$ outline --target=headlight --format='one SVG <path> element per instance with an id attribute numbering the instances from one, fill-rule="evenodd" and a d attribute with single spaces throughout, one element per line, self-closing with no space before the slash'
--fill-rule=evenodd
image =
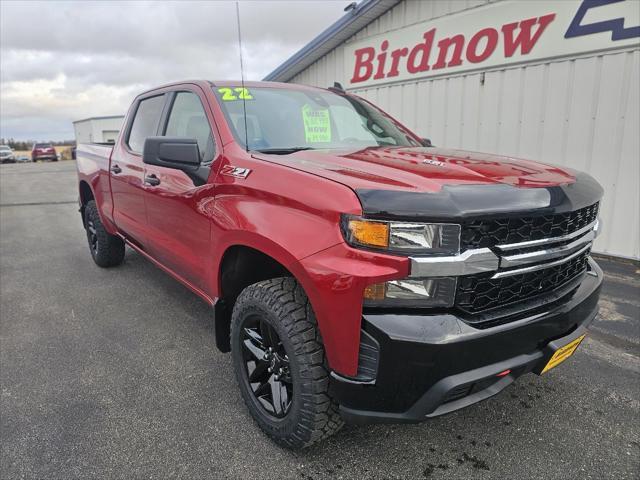
<path id="1" fill-rule="evenodd" d="M 452 277 L 445 277 L 441 278 L 415 279 L 401 279 L 370 285 L 365 288 L 364 295 L 364 307 L 422 307 L 426 308 L 441 307 L 451 307 L 454 301 L 456 288 L 456 279 Z"/>
<path id="2" fill-rule="evenodd" d="M 453 255 L 459 253 L 461 225 L 451 224 L 402 222 L 394 222 L 371 220 L 349 215 L 344 215 L 342 221 L 342 231 L 347 242 L 351 245 L 383 250 L 405 254 L 446 254 Z"/>

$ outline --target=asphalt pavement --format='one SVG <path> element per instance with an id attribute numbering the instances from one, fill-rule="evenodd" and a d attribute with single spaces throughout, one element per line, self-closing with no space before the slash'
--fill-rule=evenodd
<path id="1" fill-rule="evenodd" d="M 210 308 L 195 295 L 129 249 L 123 266 L 102 270 L 92 263 L 77 208 L 74 162 L 0 165 L 0 478 L 84 479 L 93 478 L 253 478 L 258 479 L 479 478 L 521 479 L 536 478 L 640 478 L 640 272 L 635 265 L 602 260 L 606 273 L 600 317 L 572 359 L 544 376 L 527 375 L 498 396 L 464 410 L 417 425 L 348 426 L 327 441 L 297 453 L 277 447 L 258 429 L 245 409 L 236 385 L 229 356 L 216 351 Z"/>

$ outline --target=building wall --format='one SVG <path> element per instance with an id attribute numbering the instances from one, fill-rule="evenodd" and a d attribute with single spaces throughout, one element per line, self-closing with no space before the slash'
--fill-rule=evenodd
<path id="1" fill-rule="evenodd" d="M 496 153 L 539 160 L 590 172 L 603 186 L 606 192 L 600 209 L 605 229 L 593 248 L 598 252 L 640 259 L 640 50 L 636 47 L 625 51 L 564 59 L 443 77 L 413 80 L 387 85 L 357 88 L 352 91 L 370 100 L 420 134 L 431 139 L 435 145 Z M 440 0 L 436 1 L 403 1 L 373 22 L 349 41 L 355 41 L 415 23 L 454 13 L 488 3 L 484 0 Z M 344 52 L 341 45 L 293 78 L 292 82 L 326 87 L 337 81 L 348 84 L 344 70 Z"/>
<path id="2" fill-rule="evenodd" d="M 113 132 L 120 132 L 124 119 L 123 115 L 122 117 L 90 118 L 82 121 L 74 122 L 75 139 L 77 143 L 90 143 L 95 142 L 99 143 L 106 142 L 114 137 Z"/>
<path id="3" fill-rule="evenodd" d="M 86 121 L 74 122 L 74 128 L 76 143 L 89 143 L 93 142 L 93 129 L 92 125 L 91 120 L 84 120 Z"/>
<path id="4" fill-rule="evenodd" d="M 122 126 L 123 120 L 124 122 L 124 117 L 113 117 L 111 118 L 104 118 L 94 119 L 91 121 L 92 125 L 93 138 L 92 142 L 106 142 L 114 135 L 107 135 L 105 138 L 104 132 L 112 132 L 114 131 L 119 132 Z"/>
<path id="5" fill-rule="evenodd" d="M 104 142 L 111 142 L 115 143 L 119 134 L 119 130 L 102 130 L 102 137 Z"/>

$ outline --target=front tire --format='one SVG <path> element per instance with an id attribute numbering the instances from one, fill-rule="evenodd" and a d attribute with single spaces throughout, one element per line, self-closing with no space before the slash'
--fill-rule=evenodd
<path id="1" fill-rule="evenodd" d="M 116 266 L 122 263 L 125 253 L 125 246 L 122 239 L 107 232 L 102 223 L 99 215 L 96 203 L 92 200 L 87 203 L 84 210 L 85 220 L 85 227 L 90 250 L 94 262 L 99 266 L 105 268 Z"/>
<path id="2" fill-rule="evenodd" d="M 312 308 L 306 295 L 301 287 L 293 278 L 286 277 L 262 281 L 244 289 L 235 303 L 231 323 L 231 345 L 234 368 L 243 399 L 255 421 L 265 433 L 278 443 L 289 448 L 303 448 L 332 435 L 342 427 L 343 422 L 338 412 L 338 404 L 328 395 L 329 372 L 326 366 L 324 349 Z"/>

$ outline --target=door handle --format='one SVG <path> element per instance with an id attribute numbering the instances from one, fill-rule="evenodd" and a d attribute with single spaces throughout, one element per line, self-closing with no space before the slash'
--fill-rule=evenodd
<path id="1" fill-rule="evenodd" d="M 151 174 L 144 177 L 144 183 L 149 185 L 152 186 L 156 186 L 160 184 L 161 182 L 159 178 L 154 174 Z"/>
<path id="2" fill-rule="evenodd" d="M 116 164 L 117 165 L 113 165 L 110 170 L 111 170 L 112 173 L 117 174 L 121 173 L 122 171 L 122 169 Z"/>

